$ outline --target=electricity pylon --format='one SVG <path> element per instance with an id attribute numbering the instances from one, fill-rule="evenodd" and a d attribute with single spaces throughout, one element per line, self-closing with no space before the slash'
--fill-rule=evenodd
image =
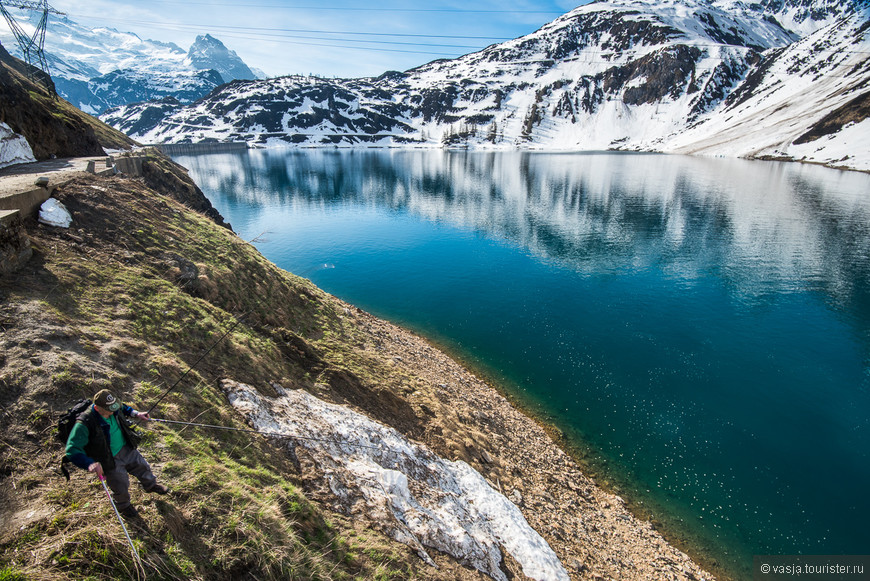
<path id="1" fill-rule="evenodd" d="M 32 67 L 37 66 L 50 77 L 49 67 L 44 52 L 44 45 L 48 14 L 65 15 L 51 7 L 46 0 L 31 1 L 21 0 L 0 0 L 0 9 L 22 52 L 25 62 Z M 28 34 L 10 13 L 7 8 L 17 8 L 41 13 L 41 17 L 32 35 Z M 34 57 L 38 64 L 34 63 Z"/>

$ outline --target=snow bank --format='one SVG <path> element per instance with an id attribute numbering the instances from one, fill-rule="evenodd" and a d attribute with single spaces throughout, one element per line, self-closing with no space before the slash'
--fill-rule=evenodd
<path id="1" fill-rule="evenodd" d="M 38 222 L 51 226 L 65 228 L 69 228 L 72 221 L 72 217 L 66 207 L 60 202 L 54 198 L 48 198 L 40 207 L 38 218 Z"/>
<path id="2" fill-rule="evenodd" d="M 864 171 L 870 171 L 870 158 L 867 154 L 870 150 L 870 119 L 865 119 L 858 123 L 852 123 L 845 126 L 837 132 L 800 145 L 790 144 L 785 152 L 797 160 L 814 162 L 836 167 L 842 167 Z"/>
<path id="3" fill-rule="evenodd" d="M 506 581 L 507 577 L 500 567 L 503 548 L 520 564 L 525 575 L 536 580 L 568 580 L 568 574 L 549 545 L 528 523 L 515 505 L 491 487 L 481 475 L 465 462 L 444 460 L 422 445 L 410 441 L 398 432 L 346 407 L 325 402 L 303 391 L 279 390 L 279 398 L 265 398 L 247 385 L 225 380 L 222 385 L 234 407 L 258 430 L 283 434 L 299 434 L 306 437 L 293 443 L 310 451 L 336 495 L 352 503 L 362 500 L 370 517 L 382 523 L 395 539 L 416 549 L 424 560 L 433 563 L 423 547 L 442 551 L 499 581 Z"/>
<path id="4" fill-rule="evenodd" d="M 5 122 L 0 122 L 0 168 L 21 163 L 36 162 L 31 147 L 25 138 L 21 135 L 16 133 Z"/>

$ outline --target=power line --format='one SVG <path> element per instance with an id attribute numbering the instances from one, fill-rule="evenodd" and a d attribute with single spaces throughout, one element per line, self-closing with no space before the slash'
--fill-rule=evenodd
<path id="1" fill-rule="evenodd" d="M 145 25 L 157 28 L 164 28 L 198 30 L 202 30 L 203 28 L 235 31 L 295 33 L 326 34 L 339 34 L 355 36 L 377 36 L 411 38 L 436 38 L 449 39 L 511 41 L 512 37 L 477 36 L 471 35 L 441 35 L 383 32 L 359 32 L 343 30 L 304 29 L 284 28 L 250 27 L 227 25 L 188 25 L 177 23 L 171 23 L 157 24 L 149 21 L 111 18 L 101 16 L 84 14 L 75 14 L 78 18 L 128 24 Z"/>
<path id="2" fill-rule="evenodd" d="M 223 37 L 298 45 L 346 49 L 358 51 L 417 54 L 448 58 L 457 58 L 469 53 L 448 49 L 467 49 L 472 52 L 483 50 L 486 46 L 417 42 L 406 42 L 397 40 L 349 38 L 346 36 L 365 37 L 455 39 L 484 40 L 516 40 L 496 37 L 461 35 L 439 35 L 375 32 L 359 32 L 343 30 L 252 27 L 229 25 L 208 25 L 207 28 L 220 30 Z M 170 30 L 201 31 L 203 27 L 194 25 L 175 23 L 160 24 L 134 19 L 115 19 L 92 15 L 78 15 L 83 18 L 150 26 Z M 741 49 L 750 49 L 744 46 L 689 42 L 690 46 L 721 48 L 725 46 Z M 414 50 L 395 48 L 384 48 L 383 46 L 419 47 L 446 50 Z M 438 11 L 443 9 L 382 9 L 402 11 Z M 586 55 L 597 54 L 610 54 L 606 51 L 596 51 L 582 50 Z M 315 34 L 342 35 L 346 37 L 313 36 Z M 711 60 L 724 60 L 720 57 L 706 56 Z M 860 54 L 866 51 L 837 51 Z M 176 3 L 170 0 L 162 0 L 166 4 Z M 700 71 L 706 68 L 696 68 Z"/>
<path id="3" fill-rule="evenodd" d="M 153 4 L 171 4 L 187 6 L 198 5 L 213 7 L 217 6 L 224 7 L 231 7 L 244 9 L 249 8 L 273 8 L 287 10 L 345 11 L 376 12 L 436 13 L 494 14 L 553 14 L 562 15 L 565 11 L 545 10 L 497 10 L 487 9 L 413 8 L 363 7 L 345 7 L 277 4 L 242 4 L 236 3 L 194 2 L 171 0 L 149 0 Z"/>
<path id="4" fill-rule="evenodd" d="M 418 43 L 383 40 L 364 40 L 349 38 L 339 38 L 312 36 L 303 36 L 287 33 L 345 35 L 352 36 L 398 37 L 407 38 L 433 38 L 504 41 L 518 40 L 516 38 L 463 35 L 438 35 L 380 32 L 359 32 L 343 30 L 250 27 L 230 25 L 205 25 L 201 26 L 177 23 L 168 23 L 158 24 L 147 21 L 131 19 L 116 19 L 93 15 L 78 14 L 78 18 L 97 19 L 112 22 L 147 26 L 169 30 L 202 31 L 203 28 L 216 29 L 238 34 L 227 34 L 226 37 L 250 40 L 259 40 L 265 37 L 277 39 L 289 38 L 359 43 L 447 48 L 463 48 L 480 50 L 485 47 L 477 45 L 460 45 L 436 43 Z M 750 50 L 751 47 L 718 43 L 689 42 L 684 43 L 688 46 L 719 48 L 726 47 Z M 328 44 L 285 41 L 291 44 L 306 44 L 316 46 L 333 46 L 339 48 L 359 49 L 361 47 Z M 392 52 L 409 52 L 419 54 L 443 54 L 430 51 L 411 51 L 379 49 L 364 49 Z M 864 54 L 869 51 L 849 50 L 837 50 L 838 53 Z M 610 54 L 610 51 L 591 51 L 584 48 L 583 53 Z M 277 34 L 262 34 L 271 32 Z"/>
<path id="5" fill-rule="evenodd" d="M 437 58 L 456 58 L 470 52 L 476 52 L 494 43 L 512 40 L 508 37 L 452 34 L 433 34 L 369 31 L 357 32 L 349 30 L 249 27 L 222 24 L 197 26 L 189 24 L 171 23 L 161 23 L 150 20 L 121 19 L 89 14 L 75 14 L 82 19 L 112 23 L 125 23 L 135 26 L 146 26 L 159 29 L 202 32 L 203 29 L 216 31 L 226 37 L 286 44 L 388 53 L 417 54 Z M 264 9 L 332 11 L 386 13 L 451 14 L 522 14 L 561 15 L 564 11 L 550 10 L 536 10 L 433 8 L 392 8 L 375 6 L 355 7 L 274 4 L 264 3 L 244 4 L 225 2 L 184 2 L 177 0 L 151 0 L 156 4 L 187 6 L 231 7 L 239 9 Z M 410 42 L 410 39 L 447 39 L 482 41 L 478 44 L 456 44 L 440 42 Z M 373 39 L 363 41 L 363 37 Z M 399 39 L 409 39 L 406 43 Z M 423 50 L 412 50 L 418 47 Z"/>
<path id="6" fill-rule="evenodd" d="M 382 48 L 359 46 L 353 46 L 331 43 L 305 42 L 301 40 L 283 40 L 279 37 L 271 41 L 286 44 L 326 47 L 333 48 L 341 48 L 350 49 L 356 51 L 369 51 L 412 54 L 419 54 L 440 56 L 456 58 L 466 53 L 448 53 L 441 51 L 424 51 Z M 228 34 L 223 36 L 229 38 L 236 38 L 246 40 L 259 40 L 261 37 Z M 363 42 L 350 39 L 335 39 L 340 42 Z"/>
<path id="7" fill-rule="evenodd" d="M 318 40 L 335 41 L 356 43 L 413 46 L 445 48 L 457 48 L 478 49 L 481 45 L 467 45 L 436 43 L 414 42 L 360 39 L 317 36 L 306 36 L 295 34 L 275 34 L 256 32 L 257 29 L 250 29 L 243 27 L 222 26 L 225 32 L 221 32 L 221 36 L 227 38 L 238 38 L 256 40 L 267 38 L 287 39 Z M 159 27 L 168 30 L 201 31 L 203 27 L 192 25 L 169 23 Z M 128 21 L 132 24 L 147 24 L 142 22 Z M 280 31 L 280 29 L 259 29 L 260 30 L 271 30 Z"/>
<path id="8" fill-rule="evenodd" d="M 381 48 L 361 45 L 370 44 L 400 46 L 410 46 L 452 49 L 468 49 L 472 51 L 481 50 L 485 46 L 477 45 L 466 45 L 435 43 L 421 43 L 380 40 L 368 40 L 349 38 L 338 38 L 315 36 L 307 36 L 288 34 L 275 34 L 253 33 L 256 29 L 252 30 L 245 27 L 222 26 L 221 38 L 235 38 L 245 40 L 264 40 L 289 44 L 313 46 L 382 52 L 430 55 L 448 57 L 457 57 L 466 53 L 461 51 L 412 50 Z M 201 32 L 203 27 L 181 24 L 169 23 L 158 25 L 137 21 L 125 20 L 129 24 L 145 24 L 155 28 L 160 28 L 166 30 L 177 30 Z M 388 34 L 374 33 L 349 33 L 353 34 L 368 34 L 380 36 L 389 36 Z M 433 38 L 464 38 L 460 36 L 433 36 Z M 329 41 L 335 42 L 305 42 L 305 39 Z M 335 43 L 355 43 L 353 46 Z M 327 31 L 328 34 L 341 34 L 337 30 L 335 33 Z M 417 35 L 424 38 L 430 35 Z M 414 36 L 412 35 L 394 35 L 398 36 Z"/>
<path id="9" fill-rule="evenodd" d="M 315 34 L 338 34 L 359 36 L 448 39 L 488 40 L 499 41 L 510 40 L 509 38 L 454 35 L 435 35 L 341 31 L 268 28 L 262 28 L 220 25 L 214 26 L 210 25 L 204 28 L 218 29 L 222 38 L 276 42 L 288 44 L 383 52 L 426 55 L 455 58 L 469 51 L 479 51 L 487 45 L 469 45 L 440 43 L 408 42 L 396 40 L 384 40 L 315 36 L 296 34 L 285 34 L 285 32 L 297 32 Z M 87 15 L 76 15 L 80 18 L 99 18 L 108 21 L 133 25 L 144 25 L 165 30 L 172 30 L 201 32 L 204 27 L 177 23 L 168 23 L 158 24 L 135 20 L 111 19 Z M 447 50 L 414 50 L 382 48 L 364 45 L 376 45 L 422 47 Z M 307 40 L 315 41 L 319 40 L 328 42 L 306 42 Z M 354 43 L 352 45 L 335 43 Z"/>

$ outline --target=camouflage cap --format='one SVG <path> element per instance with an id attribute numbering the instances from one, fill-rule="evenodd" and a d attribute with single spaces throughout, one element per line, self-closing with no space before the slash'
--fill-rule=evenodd
<path id="1" fill-rule="evenodd" d="M 94 396 L 93 403 L 98 406 L 108 411 L 114 412 L 120 408 L 121 404 L 108 389 L 103 389 Z"/>

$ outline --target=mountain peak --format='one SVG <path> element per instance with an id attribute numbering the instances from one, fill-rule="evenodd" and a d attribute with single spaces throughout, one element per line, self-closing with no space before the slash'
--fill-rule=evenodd
<path id="1" fill-rule="evenodd" d="M 251 80 L 258 78 L 235 52 L 229 49 L 219 40 L 208 34 L 197 36 L 188 53 L 187 59 L 193 67 L 200 70 L 205 69 L 216 69 L 226 83 L 238 79 Z"/>

